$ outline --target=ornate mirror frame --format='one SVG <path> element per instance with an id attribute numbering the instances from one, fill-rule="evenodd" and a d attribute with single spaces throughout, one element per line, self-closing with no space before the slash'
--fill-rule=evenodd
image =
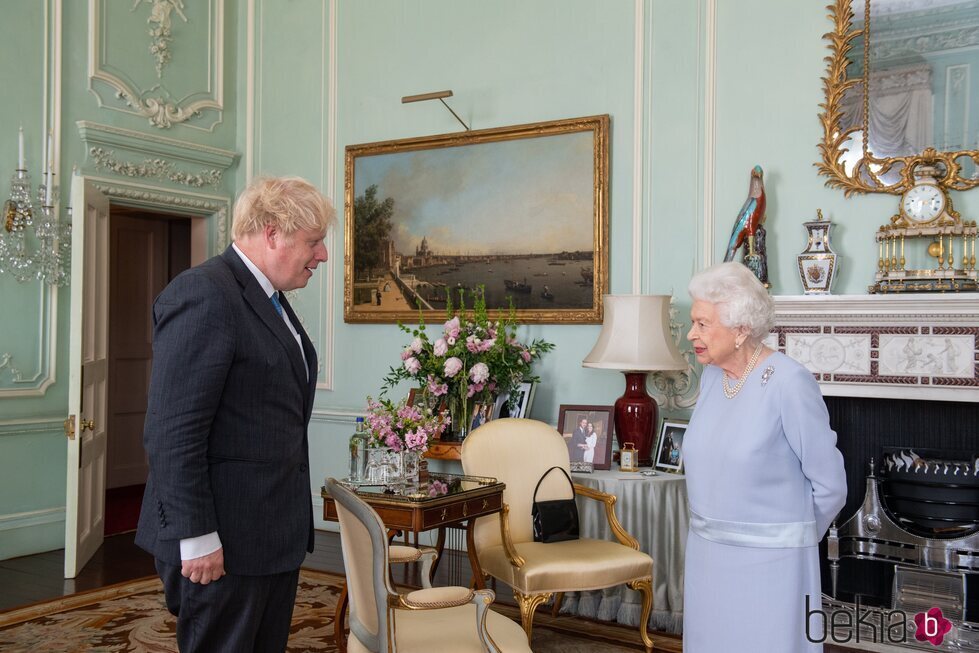
<path id="1" fill-rule="evenodd" d="M 843 99 L 848 89 L 862 84 L 866 89 L 869 75 L 870 42 L 868 37 L 863 40 L 863 78 L 847 79 L 848 56 L 855 40 L 862 36 L 867 29 L 856 29 L 853 24 L 854 12 L 851 0 L 835 0 L 828 8 L 833 30 L 824 36 L 831 54 L 825 58 L 827 65 L 826 76 L 822 78 L 825 100 L 820 106 L 822 110 L 819 116 L 823 129 L 823 138 L 819 146 L 821 161 L 815 164 L 822 175 L 829 177 L 826 186 L 843 189 L 846 196 L 856 193 L 875 192 L 901 194 L 915 184 L 914 169 L 921 165 L 935 166 L 944 171 L 937 179 L 938 184 L 949 189 L 963 191 L 979 186 L 979 180 L 961 176 L 962 167 L 956 160 L 966 157 L 979 164 L 979 150 L 968 150 L 941 152 L 929 147 L 916 156 L 879 158 L 867 151 L 867 138 L 863 138 L 863 156 L 856 161 L 849 175 L 842 157 L 849 150 L 843 146 L 857 132 L 867 133 L 869 106 L 868 93 L 864 93 L 861 124 L 843 130 Z M 870 24 L 870 0 L 863 0 L 864 28 Z M 881 178 L 890 171 L 899 172 L 900 180 L 891 184 Z"/>

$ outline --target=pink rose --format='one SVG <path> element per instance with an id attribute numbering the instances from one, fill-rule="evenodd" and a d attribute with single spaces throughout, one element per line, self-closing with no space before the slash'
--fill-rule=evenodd
<path id="1" fill-rule="evenodd" d="M 417 358 L 412 357 L 408 357 L 404 362 L 404 367 L 409 374 L 414 375 L 418 373 L 421 369 L 421 365 Z"/>
<path id="2" fill-rule="evenodd" d="M 495 339 L 491 338 L 492 339 L 483 340 L 480 344 L 479 351 L 484 352 L 488 351 L 494 347 L 495 343 Z"/>
<path id="3" fill-rule="evenodd" d="M 422 352 L 423 342 L 421 338 L 417 337 L 412 340 L 412 341 L 409 347 L 416 355 Z"/>
<path id="4" fill-rule="evenodd" d="M 401 358 L 403 362 L 413 355 L 413 351 L 410 347 L 406 347 L 401 353 Z"/>
<path id="5" fill-rule="evenodd" d="M 471 369 L 469 375 L 473 382 L 480 384 L 484 383 L 489 377 L 489 367 L 484 363 L 475 363 Z"/>
<path id="6" fill-rule="evenodd" d="M 466 338 L 466 347 L 469 352 L 473 353 L 477 353 L 481 351 L 480 346 L 481 341 L 477 336 L 471 335 Z"/>
<path id="7" fill-rule="evenodd" d="M 447 352 L 448 348 L 448 344 L 444 338 L 439 338 L 434 344 L 433 352 L 437 356 L 444 356 Z"/>
<path id="8" fill-rule="evenodd" d="M 447 338 L 453 339 L 453 341 L 459 337 L 461 329 L 459 317 L 455 316 L 444 324 L 444 332 Z"/>
<path id="9" fill-rule="evenodd" d="M 451 357 L 445 361 L 444 368 L 445 377 L 452 378 L 462 369 L 463 365 L 462 361 L 456 357 Z"/>
<path id="10" fill-rule="evenodd" d="M 523 350 L 522 350 L 520 354 L 523 360 L 528 363 L 531 362 L 531 357 L 532 359 L 531 353 L 525 349 Z"/>

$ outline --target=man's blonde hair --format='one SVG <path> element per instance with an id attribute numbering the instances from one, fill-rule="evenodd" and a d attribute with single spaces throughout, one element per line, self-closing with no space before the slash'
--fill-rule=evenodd
<path id="1" fill-rule="evenodd" d="M 261 177 L 253 180 L 239 196 L 235 204 L 233 222 L 233 236 L 234 240 L 262 231 L 268 225 L 275 226 L 283 236 L 288 237 L 302 229 L 324 233 L 336 220 L 336 212 L 331 202 L 316 187 L 300 177 Z"/>

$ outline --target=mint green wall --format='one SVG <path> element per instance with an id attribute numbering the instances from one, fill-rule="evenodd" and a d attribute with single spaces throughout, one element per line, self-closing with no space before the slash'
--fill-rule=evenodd
<path id="1" fill-rule="evenodd" d="M 841 191 L 826 188 L 814 167 L 821 130 L 817 116 L 826 47 L 820 37 L 831 28 L 823 4 L 771 0 L 372 0 L 239 0 L 225 6 L 225 106 L 221 122 L 210 132 L 179 125 L 165 131 L 149 126 L 144 118 L 100 108 L 87 83 L 88 4 L 65 1 L 61 179 L 74 161 L 88 165 L 74 122 L 83 119 L 236 151 L 243 157 L 216 194 L 231 195 L 252 174 L 300 174 L 320 184 L 337 202 L 342 222 L 329 243 L 331 261 L 293 301 L 324 360 L 311 431 L 314 497 L 324 476 L 345 474 L 345 442 L 368 394 L 376 394 L 387 367 L 396 362 L 405 339 L 394 325 L 347 325 L 342 320 L 344 145 L 456 131 L 460 125 L 436 102 L 401 105 L 401 96 L 452 88 L 451 107 L 476 129 L 605 113 L 611 114 L 610 289 L 614 293 L 675 291 L 681 318 L 689 308 L 685 287 L 692 271 L 721 258 L 734 216 L 746 196 L 749 170 L 759 163 L 766 171 L 770 267 L 775 294 L 800 293 L 794 258 L 805 246 L 804 223 L 819 209 L 836 223 L 833 246 L 843 256 L 837 294 L 863 294 L 873 278 L 875 229 L 897 209 L 896 197 L 883 195 L 845 199 Z M 55 420 L 63 418 L 66 345 L 69 327 L 65 291 L 58 301 L 57 381 L 41 398 L 0 399 L 0 558 L 16 514 L 64 506 L 64 453 Z M 622 393 L 622 375 L 579 366 L 600 331 L 597 325 L 536 325 L 522 329 L 524 338 L 543 337 L 558 345 L 538 369 L 543 378 L 531 416 L 555 424 L 560 403 L 610 404 Z M 43 64 L 42 44 L 22 34 L 41 26 L 44 1 L 18 3 L 1 28 L 0 63 L 24 91 L 0 110 L 3 125 L 23 123 L 37 133 L 43 97 L 35 81 Z M 30 313 L 0 316 L 0 351 L 31 352 L 39 346 Z M 30 306 L 24 289 L 0 278 L 4 305 Z M 195 80 L 197 62 L 173 57 L 172 74 Z M 0 133 L 0 161 L 14 161 L 15 132 Z M 964 216 L 974 215 L 978 200 L 960 193 L 953 198 Z"/>
<path id="2" fill-rule="evenodd" d="M 46 111 L 50 122 L 59 118 L 60 164 L 55 173 L 62 192 L 61 210 L 68 204 L 69 177 L 74 164 L 85 174 L 98 176 L 119 184 L 143 183 L 155 189 L 185 193 L 200 191 L 165 179 L 124 175 L 97 169 L 88 157 L 75 122 L 82 120 L 211 147 L 235 150 L 237 135 L 236 114 L 237 20 L 234 1 L 229 3 L 224 29 L 225 105 L 220 121 L 209 131 L 178 124 L 166 130 L 151 126 L 146 118 L 101 107 L 88 82 L 89 3 L 70 0 L 22 0 L 5 4 L 4 20 L 0 24 L 0 75 L 9 85 L 0 114 L 0 178 L 7 180 L 15 167 L 17 152 L 16 127 L 24 124 L 28 165 L 35 187 L 40 180 Z M 40 374 L 38 360 L 54 362 L 54 381 L 36 396 L 11 396 L 10 391 L 22 388 L 7 368 L 0 370 L 0 559 L 64 547 L 65 464 L 66 458 L 62 421 L 66 417 L 69 329 L 77 327 L 69 322 L 69 288 L 57 289 L 51 313 L 41 313 L 43 287 L 38 283 L 18 284 L 6 275 L 0 277 L 0 356 L 7 352 L 25 380 Z M 104 38 L 115 71 L 130 82 L 155 71 L 148 51 L 147 19 L 148 3 L 131 12 L 132 4 L 102 0 L 100 6 L 107 17 Z M 216 3 L 196 2 L 187 6 L 188 24 L 174 16 L 173 58 L 161 79 L 182 96 L 207 80 L 208 37 L 199 33 Z M 54 88 L 45 89 L 45 83 L 53 85 L 58 10 L 62 12 L 60 103 Z M 234 175 L 225 175 L 222 186 L 204 191 L 218 198 L 231 198 L 235 189 Z M 140 163 L 154 154 L 113 152 L 118 160 Z M 56 347 L 51 351 L 48 346 L 50 330 L 56 330 Z"/>

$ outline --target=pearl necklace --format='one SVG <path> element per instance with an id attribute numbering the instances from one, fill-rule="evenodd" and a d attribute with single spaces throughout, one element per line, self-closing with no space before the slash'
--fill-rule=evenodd
<path id="1" fill-rule="evenodd" d="M 727 374 L 722 372 L 722 387 L 725 397 L 729 399 L 733 398 L 739 393 L 756 364 L 762 350 L 763 346 L 760 342 L 751 357 L 746 367 L 735 386 L 732 389 L 729 385 Z"/>

